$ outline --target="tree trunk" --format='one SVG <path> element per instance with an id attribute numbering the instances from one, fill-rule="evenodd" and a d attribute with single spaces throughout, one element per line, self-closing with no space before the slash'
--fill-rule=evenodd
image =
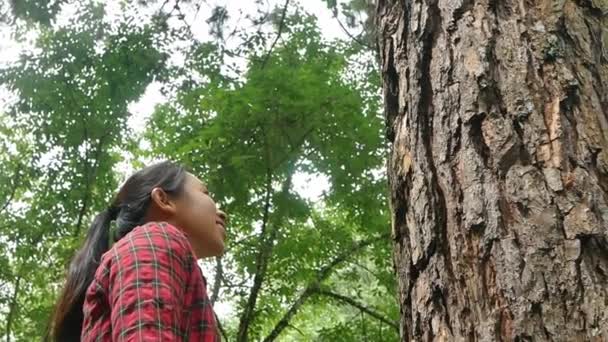
<path id="1" fill-rule="evenodd" d="M 401 309 L 400 331 L 403 340 L 502 341 L 608 341 L 608 2 L 603 0 L 378 0 L 379 44 L 383 73 L 387 128 L 391 149 L 388 165 L 391 196 L 395 263 Z"/>

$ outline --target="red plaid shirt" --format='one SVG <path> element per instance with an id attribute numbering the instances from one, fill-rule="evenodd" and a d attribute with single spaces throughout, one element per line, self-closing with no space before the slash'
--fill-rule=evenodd
<path id="1" fill-rule="evenodd" d="M 198 265 L 191 246 L 184 233 L 170 224 L 164 223 L 149 223 L 135 229 L 117 242 L 102 258 L 93 281 L 87 291 L 83 308 L 84 314 L 83 328 L 81 337 L 82 341 L 193 341 L 214 342 L 220 340 L 213 310 L 206 292 L 206 282 Z"/>

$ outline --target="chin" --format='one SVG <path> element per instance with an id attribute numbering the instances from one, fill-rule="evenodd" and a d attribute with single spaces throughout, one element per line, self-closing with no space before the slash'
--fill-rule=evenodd
<path id="1" fill-rule="evenodd" d="M 214 256 L 222 256 L 224 254 L 225 250 L 225 245 L 222 243 L 220 247 L 217 250 Z"/>
<path id="2" fill-rule="evenodd" d="M 203 257 L 214 257 L 221 256 L 223 255 L 225 250 L 225 246 L 223 242 L 214 246 L 204 249 Z"/>
<path id="3" fill-rule="evenodd" d="M 224 254 L 223 253 L 225 249 L 226 242 L 224 238 L 222 237 L 221 236 L 218 240 L 217 245 L 218 248 L 216 249 L 218 250 L 220 254 Z"/>

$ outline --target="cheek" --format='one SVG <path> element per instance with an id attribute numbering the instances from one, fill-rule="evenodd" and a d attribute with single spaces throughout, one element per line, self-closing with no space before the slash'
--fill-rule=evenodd
<path id="1" fill-rule="evenodd" d="M 199 194 L 188 194 L 190 195 L 184 198 L 177 213 L 178 219 L 184 226 L 184 229 L 188 230 L 190 234 L 198 235 L 208 229 L 209 223 L 213 219 L 213 215 L 211 213 L 211 205 Z"/>
<path id="2" fill-rule="evenodd" d="M 207 231 L 211 230 L 215 230 L 216 220 L 216 206 L 210 199 L 204 198 L 199 200 L 195 206 L 193 206 L 193 211 L 192 215 L 195 220 L 195 224 L 202 230 Z"/>
<path id="3" fill-rule="evenodd" d="M 220 255 L 224 249 L 224 240 L 221 232 L 221 228 L 217 226 L 216 222 L 217 210 L 213 201 L 204 198 L 196 203 L 198 204 L 192 206 L 193 211 L 191 217 L 193 230 L 195 231 L 194 236 L 195 243 L 197 246 L 199 257 L 210 257 Z"/>

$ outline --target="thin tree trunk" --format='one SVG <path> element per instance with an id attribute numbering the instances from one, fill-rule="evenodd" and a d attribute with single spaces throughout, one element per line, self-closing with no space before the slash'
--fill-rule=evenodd
<path id="1" fill-rule="evenodd" d="M 88 157 L 88 149 L 87 152 L 87 156 L 84 161 L 85 165 L 85 194 L 83 200 L 82 205 L 79 211 L 77 221 L 75 228 L 73 232 L 73 236 L 78 236 L 82 230 L 83 226 L 83 221 L 88 210 L 89 204 L 90 199 L 91 201 L 91 189 L 94 182 L 95 182 L 97 170 L 99 166 L 99 160 L 101 153 L 103 149 L 104 140 L 106 136 L 104 134 L 100 139 L 95 152 L 93 164 L 91 168 L 91 163 Z M 88 136 L 86 129 L 85 130 L 85 142 Z"/>
<path id="2" fill-rule="evenodd" d="M 244 309 L 239 321 L 239 325 L 237 335 L 237 342 L 244 342 L 248 341 L 249 328 L 254 319 L 257 299 L 261 290 L 265 278 L 268 265 L 277 235 L 281 228 L 285 210 L 289 209 L 282 206 L 276 207 L 273 216 L 273 222 L 270 226 L 270 212 L 271 206 L 276 204 L 271 202 L 272 190 L 273 170 L 278 169 L 280 165 L 288 161 L 291 157 L 291 153 L 302 147 L 306 138 L 315 130 L 314 126 L 306 130 L 295 143 L 290 141 L 290 150 L 286 155 L 274 162 L 271 157 L 268 143 L 266 143 L 265 159 L 270 166 L 267 171 L 266 188 L 261 231 L 259 237 L 260 250 L 256 257 L 256 269 L 251 289 Z M 293 169 L 287 172 L 287 178 L 283 181 L 279 198 L 283 197 L 288 195 L 292 184 Z M 283 11 L 285 12 L 290 0 L 286 0 Z M 289 140 L 288 134 L 286 137 Z"/>
<path id="3" fill-rule="evenodd" d="M 391 146 L 388 168 L 391 197 L 395 264 L 401 309 L 400 331 L 403 341 L 521 341 L 608 341 L 608 52 L 608 2 L 593 0 L 414 0 L 408 1 L 378 0 L 379 39 L 384 85 L 387 131 Z"/>
<path id="4" fill-rule="evenodd" d="M 263 60 L 262 59 L 261 69 L 264 69 L 268 60 L 270 57 L 275 46 L 281 37 L 285 24 L 286 15 L 290 0 L 286 0 L 283 7 L 279 26 L 277 34 L 274 40 L 265 56 Z"/>
<path id="5" fill-rule="evenodd" d="M 9 311 L 7 315 L 6 326 L 6 338 L 7 342 L 9 342 L 11 334 L 13 330 L 13 325 L 17 316 L 19 296 L 23 294 L 21 293 L 24 281 L 28 281 L 27 277 L 26 268 L 25 264 L 29 261 L 27 259 L 23 260 L 17 271 L 14 284 L 14 289 L 9 305 Z M 36 246 L 42 241 L 43 235 L 41 232 L 39 235 L 34 238 L 31 242 L 31 246 Z M 24 243 L 24 241 L 17 241 L 17 244 Z"/>
<path id="6" fill-rule="evenodd" d="M 272 187 L 271 188 L 272 175 L 269 169 L 268 175 L 265 204 L 261 233 L 260 234 L 260 250 L 256 258 L 256 270 L 253 281 L 253 285 L 250 291 L 246 305 L 240 318 L 237 339 L 238 342 L 245 342 L 249 340 L 248 335 L 250 326 L 254 319 L 257 299 L 262 288 L 266 275 L 267 266 L 274 247 L 274 241 L 282 223 L 282 213 L 278 210 L 273 217 L 274 220 L 272 226 L 270 223 L 270 214 Z M 291 185 L 291 175 L 283 183 L 281 192 L 282 196 L 287 194 Z"/>
<path id="7" fill-rule="evenodd" d="M 216 302 L 219 296 L 219 293 L 221 289 L 223 274 L 222 256 L 218 256 L 216 258 L 215 256 L 216 263 L 214 281 L 211 298 L 210 297 L 211 304 L 213 307 Z"/>
<path id="8" fill-rule="evenodd" d="M 22 278 L 20 271 L 15 282 L 15 285 L 9 306 L 9 311 L 6 320 L 6 342 L 11 342 L 12 328 L 13 322 L 17 308 L 17 302 L 21 284 Z"/>

